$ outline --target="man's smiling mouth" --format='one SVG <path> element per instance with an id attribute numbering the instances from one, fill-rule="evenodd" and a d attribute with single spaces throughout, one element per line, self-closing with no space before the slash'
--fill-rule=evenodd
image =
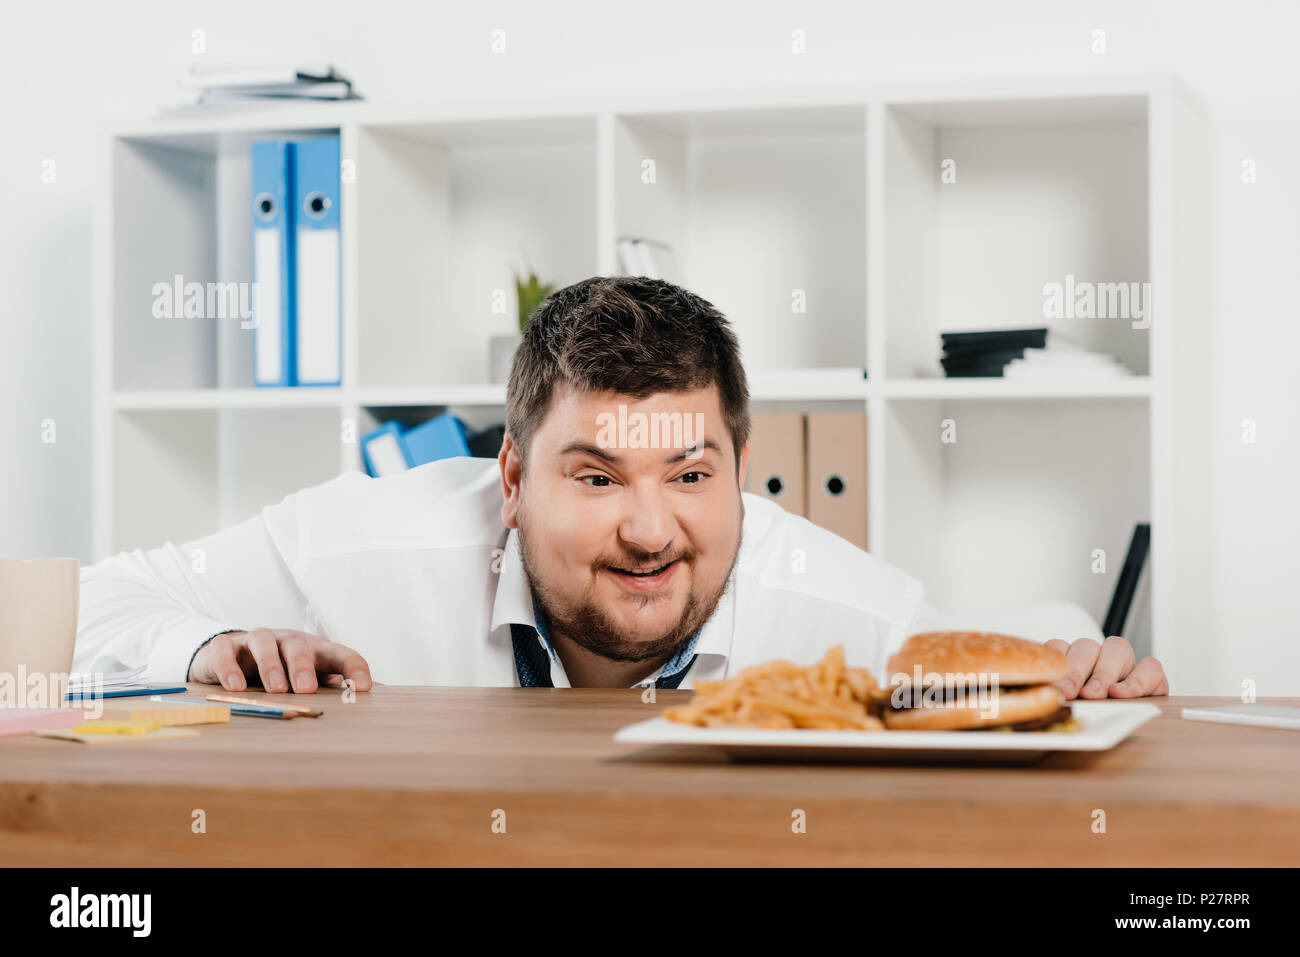
<path id="1" fill-rule="evenodd" d="M 624 589 L 636 593 L 655 593 L 668 589 L 678 576 L 679 567 L 686 562 L 680 556 L 667 563 L 655 567 L 639 568 L 623 568 L 613 567 L 607 568 Z"/>
<path id="2" fill-rule="evenodd" d="M 620 568 L 611 569 L 621 574 L 635 577 L 652 577 L 665 571 L 678 560 L 675 559 L 671 562 L 654 568 L 643 570 L 635 570 Z"/>

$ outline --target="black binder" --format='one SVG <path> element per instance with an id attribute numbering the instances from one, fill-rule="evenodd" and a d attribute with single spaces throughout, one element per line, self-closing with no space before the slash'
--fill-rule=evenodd
<path id="1" fill-rule="evenodd" d="M 1123 631 L 1149 550 L 1150 542 L 1150 523 L 1139 523 L 1135 527 L 1126 556 L 1103 626 L 1103 637 L 1122 636 Z"/>

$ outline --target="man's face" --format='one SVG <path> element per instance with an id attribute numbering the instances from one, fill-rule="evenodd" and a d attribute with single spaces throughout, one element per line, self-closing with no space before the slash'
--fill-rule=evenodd
<path id="1" fill-rule="evenodd" d="M 551 626 L 581 646 L 608 659 L 627 662 L 651 660 L 676 650 L 711 616 L 724 591 L 739 549 L 743 514 L 740 492 L 748 448 L 742 449 L 739 477 L 730 434 L 723 421 L 716 386 L 695 391 L 657 394 L 641 400 L 615 394 L 559 390 L 529 445 L 527 469 L 520 475 L 517 449 L 508 441 L 501 458 L 506 495 L 502 519 L 517 530 L 529 583 Z"/>

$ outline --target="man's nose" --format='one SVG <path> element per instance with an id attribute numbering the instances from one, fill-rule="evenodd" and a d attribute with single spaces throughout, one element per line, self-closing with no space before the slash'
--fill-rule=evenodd
<path id="1" fill-rule="evenodd" d="M 625 542 L 646 553 L 652 554 L 660 552 L 671 543 L 677 531 L 677 522 L 662 492 L 658 490 L 641 489 L 625 497 L 625 510 L 619 529 L 620 536 Z"/>

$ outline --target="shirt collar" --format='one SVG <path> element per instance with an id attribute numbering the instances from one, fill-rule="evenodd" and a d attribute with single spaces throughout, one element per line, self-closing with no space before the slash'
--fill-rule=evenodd
<path id="1" fill-rule="evenodd" d="M 531 593 L 519 551 L 517 530 L 511 528 L 506 537 L 499 560 L 496 590 L 490 627 L 493 635 L 501 628 L 505 628 L 505 635 L 509 634 L 508 624 L 525 624 L 536 629 L 536 624 Z"/>
<path id="2" fill-rule="evenodd" d="M 495 635 L 500 628 L 507 637 L 510 624 L 524 624 L 538 630 L 538 619 L 519 550 L 517 529 L 510 529 L 502 549 L 490 628 Z M 689 643 L 661 669 L 658 675 L 672 675 L 686 665 L 694 654 L 715 656 L 724 660 L 729 657 L 732 640 L 735 598 L 735 583 L 734 579 L 729 583 L 713 614 Z M 549 649 L 550 642 L 543 632 Z"/>

